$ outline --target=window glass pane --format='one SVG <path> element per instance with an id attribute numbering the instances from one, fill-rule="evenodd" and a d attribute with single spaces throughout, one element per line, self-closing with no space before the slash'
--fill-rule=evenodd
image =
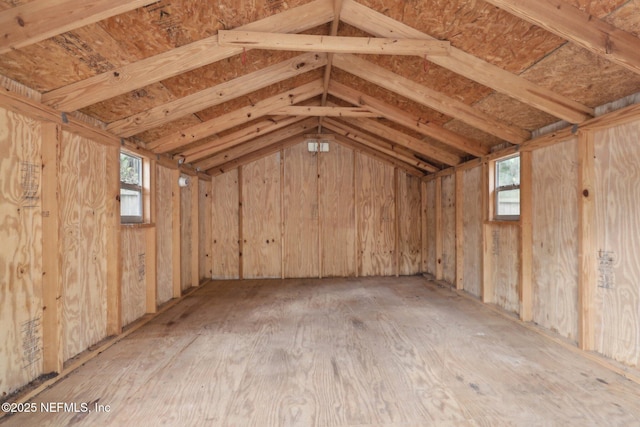
<path id="1" fill-rule="evenodd" d="M 497 172 L 497 180 L 496 187 L 498 188 L 503 186 L 514 185 L 520 185 L 520 160 L 519 156 L 514 157 L 496 162 Z"/>
<path id="2" fill-rule="evenodd" d="M 496 192 L 497 202 L 497 216 L 518 216 L 520 213 L 520 189 L 516 189 L 512 190 L 505 190 Z"/>
<path id="3" fill-rule="evenodd" d="M 142 186 L 142 161 L 140 158 L 129 155 L 124 153 L 120 153 L 120 179 L 122 183 L 135 185 Z"/>
<path id="4" fill-rule="evenodd" d="M 121 216 L 134 217 L 142 217 L 142 195 L 140 191 L 131 190 L 127 189 L 121 189 L 120 193 L 121 203 Z"/>

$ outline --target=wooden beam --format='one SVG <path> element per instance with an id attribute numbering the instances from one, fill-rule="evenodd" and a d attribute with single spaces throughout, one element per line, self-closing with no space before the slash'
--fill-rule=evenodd
<path id="1" fill-rule="evenodd" d="M 302 116 L 333 117 L 380 117 L 380 115 L 372 112 L 366 108 L 360 107 L 348 107 L 326 106 L 298 106 L 294 105 L 276 109 L 270 114 L 279 115 Z"/>
<path id="2" fill-rule="evenodd" d="M 533 214 L 532 173 L 532 153 L 524 151 L 520 153 L 521 178 L 520 179 L 520 247 L 519 251 L 520 259 L 520 280 L 519 299 L 520 307 L 519 314 L 522 321 L 528 322 L 533 320 L 533 291 L 532 287 L 533 265 L 533 256 L 532 252 L 533 238 L 533 229 L 532 218 Z"/>
<path id="3" fill-rule="evenodd" d="M 195 166 L 202 170 L 208 170 L 210 173 L 212 169 L 217 169 L 223 165 L 229 165 L 233 160 L 247 156 L 256 151 L 272 145 L 276 143 L 304 133 L 317 126 L 317 119 L 307 119 L 298 123 L 290 125 L 284 128 L 254 139 L 248 142 L 236 145 L 195 164 Z"/>
<path id="4" fill-rule="evenodd" d="M 172 280 L 173 298 L 180 298 L 182 294 L 181 283 L 182 279 L 181 274 L 181 190 L 179 184 L 180 170 L 172 170 L 172 180 L 171 184 L 172 188 L 172 204 L 171 206 L 172 214 Z"/>
<path id="5" fill-rule="evenodd" d="M 425 172 L 396 158 L 363 144 L 348 137 L 337 134 L 336 137 L 336 142 L 379 160 L 400 168 L 413 176 L 420 178 L 425 177 Z M 359 244 L 356 238 L 356 261 L 358 268 L 356 277 L 361 276 L 361 255 L 359 252 Z M 356 216 L 356 227 L 359 219 Z M 355 208 L 357 211 L 357 204 Z"/>
<path id="6" fill-rule="evenodd" d="M 529 132 L 499 120 L 479 110 L 427 87 L 421 85 L 375 64 L 350 54 L 335 54 L 333 61 L 333 65 L 347 72 L 398 94 L 453 118 L 460 120 L 485 132 L 512 143 L 519 144 L 529 139 L 531 135 Z M 465 151 L 476 156 L 486 155 L 486 149 L 482 147 L 471 147 L 467 146 Z"/>
<path id="7" fill-rule="evenodd" d="M 122 291 L 121 226 L 120 191 L 120 149 L 116 146 L 107 147 L 106 169 L 109 180 L 107 190 L 107 226 L 105 232 L 106 238 L 107 262 L 107 336 L 118 335 L 122 332 Z"/>
<path id="8" fill-rule="evenodd" d="M 243 48 L 223 48 L 218 45 L 218 37 L 215 35 L 186 45 L 103 73 L 43 94 L 42 102 L 59 110 L 70 111 L 79 109 L 177 75 L 242 53 Z M 333 10 L 330 2 L 326 0 L 316 0 L 309 3 L 240 27 L 238 30 L 291 32 L 296 33 L 327 23 L 333 19 Z"/>
<path id="9" fill-rule="evenodd" d="M 238 249 L 239 253 L 238 266 L 239 270 L 238 273 L 238 277 L 241 281 L 244 277 L 243 270 L 244 270 L 243 265 L 244 265 L 243 260 L 244 239 L 243 234 L 243 221 L 244 217 L 243 212 L 243 165 L 237 165 L 238 173 L 238 178 L 237 176 L 238 183 Z"/>
<path id="10" fill-rule="evenodd" d="M 200 282 L 199 265 L 200 267 L 199 240 L 205 238 L 207 237 L 199 231 L 199 226 L 200 223 L 199 218 L 199 206 L 200 202 L 199 195 L 199 178 L 197 177 L 192 177 L 190 185 L 191 187 L 191 221 L 192 231 L 191 254 L 191 280 L 192 286 L 199 286 Z"/>
<path id="11" fill-rule="evenodd" d="M 389 127 L 377 121 L 368 119 L 354 119 L 352 118 L 345 121 L 366 130 L 380 137 L 394 142 L 420 155 L 428 158 L 440 163 L 447 164 L 460 162 L 460 157 L 447 151 L 436 148 L 425 142 L 399 131 Z"/>
<path id="12" fill-rule="evenodd" d="M 394 272 L 396 277 L 399 277 L 400 273 L 400 223 L 399 225 L 400 217 L 400 211 L 399 207 L 400 201 L 400 170 L 397 166 L 394 169 L 394 232 L 395 236 L 394 243 Z"/>
<path id="13" fill-rule="evenodd" d="M 274 117 L 274 118 L 257 123 L 213 141 L 180 153 L 186 163 L 191 163 L 199 161 L 211 156 L 224 150 L 255 138 L 304 120 L 306 117 Z"/>
<path id="14" fill-rule="evenodd" d="M 457 290 L 464 290 L 464 213 L 463 208 L 464 186 L 464 171 L 456 169 L 455 176 L 455 258 L 456 262 L 455 267 L 455 286 Z"/>
<path id="15" fill-rule="evenodd" d="M 212 87 L 134 115 L 107 125 L 107 130 L 123 137 L 128 137 L 179 118 L 222 103 L 257 90 L 326 65 L 326 55 L 314 53 L 304 54 Z"/>
<path id="16" fill-rule="evenodd" d="M 572 100 L 553 91 L 534 84 L 497 66 L 493 65 L 463 51 L 452 47 L 450 56 L 434 56 L 429 58 L 430 61 L 465 77 L 484 85 L 552 115 L 572 123 L 580 123 L 594 115 L 593 109 Z M 435 38 L 375 11 L 353 0 L 343 0 L 341 20 L 346 23 L 374 35 L 381 37 L 396 37 L 431 40 Z"/>
<path id="17" fill-rule="evenodd" d="M 59 188 L 58 170 L 60 159 L 60 146 L 62 135 L 61 129 L 57 124 L 44 122 L 41 126 L 42 132 L 42 229 L 43 233 L 42 240 L 42 296 L 43 300 L 42 331 L 43 370 L 44 374 L 54 372 L 59 373 L 63 370 L 62 321 L 62 281 L 59 272 L 59 260 L 60 236 L 62 232 L 58 200 Z"/>
<path id="18" fill-rule="evenodd" d="M 476 149 L 481 146 L 479 142 L 469 139 L 447 129 L 424 120 L 419 117 L 411 115 L 398 108 L 385 103 L 345 85 L 331 81 L 329 87 L 329 93 L 333 96 L 356 105 L 365 106 L 371 111 L 380 115 L 389 120 L 441 142 L 458 150 L 465 151 L 466 146 Z M 431 146 L 427 143 L 411 137 L 414 146 L 413 150 L 437 161 L 452 166 L 460 163 L 462 158 L 452 153 Z"/>
<path id="19" fill-rule="evenodd" d="M 174 132 L 162 138 L 146 144 L 147 148 L 157 153 L 165 153 L 180 148 L 197 141 L 211 136 L 223 131 L 249 122 L 272 113 L 274 109 L 296 104 L 322 94 L 322 80 L 319 79 L 258 102 L 188 128 Z"/>
<path id="20" fill-rule="evenodd" d="M 428 222 L 427 211 L 427 184 L 423 179 L 421 182 L 421 249 L 421 266 L 420 273 L 427 273 L 427 267 L 428 237 L 427 227 Z"/>
<path id="21" fill-rule="evenodd" d="M 142 7 L 155 2 L 155 0 L 39 0 L 20 5 L 0 12 L 0 28 L 3 28 L 0 44 L 0 55 L 9 52 L 13 49 L 18 49 L 75 29 Z"/>
<path id="22" fill-rule="evenodd" d="M 157 230 L 155 224 L 156 220 L 157 208 L 156 198 L 157 192 L 157 165 L 155 160 L 151 159 L 147 159 L 143 162 L 144 172 L 143 170 L 144 206 L 145 221 L 153 226 L 145 228 L 146 239 L 145 262 L 146 313 L 157 313 Z"/>
<path id="23" fill-rule="evenodd" d="M 578 336 L 579 346 L 584 350 L 590 351 L 595 349 L 595 305 L 594 300 L 597 287 L 597 254 L 595 198 L 595 148 L 593 132 L 587 131 L 580 131 L 578 135 L 579 140 L 578 151 L 578 172 L 579 188 L 578 209 L 579 219 L 578 238 L 579 258 L 578 281 L 578 311 L 579 321 L 578 328 L 579 332 Z"/>
<path id="24" fill-rule="evenodd" d="M 521 1 L 515 0 L 486 0 L 487 2 L 531 23 L 557 35 L 608 60 L 626 68 L 636 73 L 640 73 L 640 39 L 632 34 L 618 28 L 579 9 L 566 1 L 556 0 Z"/>
<path id="25" fill-rule="evenodd" d="M 439 169 L 434 166 L 419 159 L 410 152 L 402 147 L 392 143 L 387 142 L 373 136 L 367 135 L 347 124 L 326 118 L 324 122 L 323 126 L 332 131 L 338 134 L 351 139 L 363 145 L 370 147 L 398 160 L 428 172 L 437 172 Z"/>
<path id="26" fill-rule="evenodd" d="M 435 180 L 435 243 L 436 267 L 435 280 L 443 280 L 444 275 L 443 270 L 443 244 L 444 240 L 442 214 L 442 178 L 438 175 Z"/>
<path id="27" fill-rule="evenodd" d="M 323 92 L 321 100 L 321 106 L 325 106 L 326 104 L 328 94 L 328 90 L 332 68 L 333 60 L 333 52 L 328 54 L 327 64 L 324 71 L 323 82 Z M 330 36 L 336 36 L 337 34 L 340 21 L 340 17 L 342 6 L 342 0 L 333 0 L 334 18 L 331 27 L 330 32 Z M 319 118 L 319 127 L 321 127 L 323 118 Z"/>
<path id="28" fill-rule="evenodd" d="M 494 168 L 490 168 L 487 161 L 483 161 L 482 166 L 482 189 L 481 193 L 482 201 L 482 214 L 483 218 L 482 233 L 482 285 L 481 294 L 482 302 L 487 303 L 493 303 L 495 290 L 495 286 L 492 276 L 493 272 L 492 265 L 493 239 L 492 238 L 492 226 L 489 220 L 492 216 L 491 195 L 493 192 L 494 172 Z"/>
<path id="29" fill-rule="evenodd" d="M 220 46 L 239 46 L 256 49 L 308 52 L 342 53 L 363 54 L 418 56 L 422 57 L 434 55 L 448 55 L 450 51 L 450 45 L 449 41 L 389 38 L 352 37 L 300 34 L 291 34 L 256 32 L 232 30 L 231 31 L 219 30 L 218 39 Z"/>

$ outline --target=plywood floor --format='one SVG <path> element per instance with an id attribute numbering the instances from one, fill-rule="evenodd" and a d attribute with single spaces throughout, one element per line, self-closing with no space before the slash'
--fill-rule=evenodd
<path id="1" fill-rule="evenodd" d="M 417 277 L 313 280 L 225 281 L 210 283 L 38 396 L 36 402 L 68 402 L 109 405 L 110 413 L 22 414 L 5 419 L 1 426 L 48 425 L 99 425 L 314 426 L 369 426 L 496 425 L 623 426 L 640 425 L 640 386 L 477 304 Z"/>

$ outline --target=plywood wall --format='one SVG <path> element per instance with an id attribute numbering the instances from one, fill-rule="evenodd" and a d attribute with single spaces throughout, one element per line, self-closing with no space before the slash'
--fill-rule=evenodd
<path id="1" fill-rule="evenodd" d="M 194 181 L 190 181 L 190 185 L 180 188 L 180 214 L 181 260 L 180 264 L 181 268 L 181 288 L 183 291 L 193 286 L 197 286 L 199 283 L 193 283 L 192 278 L 192 258 L 193 244 L 198 245 L 197 236 L 193 236 L 192 211 L 192 191 L 199 191 L 194 186 Z"/>
<path id="2" fill-rule="evenodd" d="M 480 297 L 482 293 L 482 233 L 483 222 L 482 207 L 482 166 L 478 166 L 468 170 L 463 173 L 463 200 L 459 202 L 462 203 L 463 227 L 463 250 L 464 254 L 463 263 L 464 290 L 477 297 Z"/>
<path id="3" fill-rule="evenodd" d="M 173 278 L 173 265 L 172 258 L 173 254 L 172 239 L 173 220 L 172 219 L 172 181 L 173 173 L 171 169 L 157 165 L 156 203 L 157 205 L 156 213 L 157 271 L 157 303 L 161 304 L 169 300 L 173 297 L 172 276 Z"/>
<path id="4" fill-rule="evenodd" d="M 42 252 L 41 165 L 41 135 L 39 123 L 24 116 L 0 109 L 0 243 L 0 329 L 0 397 L 10 393 L 43 373 L 42 354 Z"/>
<path id="5" fill-rule="evenodd" d="M 211 185 L 211 205 L 212 277 L 216 279 L 239 279 L 239 195 L 238 168 L 212 178 Z"/>
<path id="6" fill-rule="evenodd" d="M 598 274 L 598 282 L 596 292 L 596 350 L 607 356 L 631 365 L 637 365 L 640 359 L 640 186 L 640 146 L 637 139 L 640 134 L 640 122 L 621 125 L 595 134 L 595 173 L 596 183 L 595 190 Z"/>
<path id="7" fill-rule="evenodd" d="M 318 153 L 308 151 L 306 144 L 298 144 L 284 150 L 283 219 L 283 230 L 284 276 L 293 278 L 300 277 L 317 277 L 320 271 L 319 260 L 319 226 L 318 203 L 318 173 L 317 169 Z"/>
<path id="8" fill-rule="evenodd" d="M 393 166 L 378 161 L 366 155 L 358 153 L 356 157 L 356 200 L 358 216 L 357 236 L 360 255 L 359 262 L 359 276 L 386 276 L 395 274 L 395 246 L 396 232 L 394 170 Z"/>
<path id="9" fill-rule="evenodd" d="M 250 163 L 242 168 L 242 202 L 243 224 L 242 236 L 243 242 L 243 278 L 278 278 L 282 277 L 281 256 L 282 241 L 281 230 L 281 191 L 280 152 Z"/>
<path id="10" fill-rule="evenodd" d="M 512 224 L 494 224 L 489 227 L 489 235 L 487 236 L 490 249 L 489 254 L 489 258 L 486 262 L 490 263 L 489 269 L 492 273 L 491 277 L 494 291 L 493 300 L 497 305 L 508 311 L 519 313 L 519 295 L 518 291 L 519 279 L 519 225 L 517 221 Z"/>
<path id="11" fill-rule="evenodd" d="M 442 183 L 442 230 L 443 252 L 442 256 L 443 272 L 443 277 L 445 281 L 451 284 L 455 284 L 456 276 L 456 225 L 455 206 L 456 202 L 455 195 L 455 178 L 455 174 L 443 176 L 441 181 Z"/>
<path id="12" fill-rule="evenodd" d="M 533 321 L 570 339 L 577 340 L 578 326 L 578 197 L 577 137 L 565 142 L 537 150 L 532 153 L 532 172 L 533 240 L 532 257 Z"/>
<path id="13" fill-rule="evenodd" d="M 330 143 L 330 149 L 328 153 L 321 153 L 319 160 L 319 177 L 320 185 L 319 189 L 321 229 L 322 261 L 322 277 L 334 276 L 339 277 L 354 276 L 356 272 L 356 246 L 354 192 L 354 151 L 337 143 Z"/>
<path id="14" fill-rule="evenodd" d="M 398 197 L 399 206 L 398 210 L 399 216 L 398 220 L 399 244 L 399 275 L 412 275 L 420 272 L 422 239 L 419 231 L 421 222 L 421 185 L 422 181 L 416 177 L 400 171 L 398 175 L 399 180 L 398 187 L 399 192 Z"/>
<path id="15" fill-rule="evenodd" d="M 427 216 L 426 224 L 427 228 L 426 233 L 426 265 L 427 267 L 426 272 L 435 276 L 436 272 L 436 203 L 435 199 L 436 195 L 436 180 L 432 180 L 426 183 L 426 218 Z"/>
<path id="16" fill-rule="evenodd" d="M 125 326 L 136 320 L 145 314 L 146 310 L 146 271 L 147 259 L 146 236 L 147 229 L 124 226 L 121 231 L 122 277 L 122 324 Z"/>
<path id="17" fill-rule="evenodd" d="M 107 210 L 106 190 L 109 181 L 106 171 L 106 163 L 107 151 L 106 147 L 85 138 L 65 132 L 63 134 L 60 167 L 60 218 L 62 230 L 60 253 L 61 259 L 61 272 L 63 283 L 63 346 L 64 360 L 69 359 L 105 337 L 107 322 L 106 296 L 107 288 L 107 252 L 106 248 Z"/>
<path id="18" fill-rule="evenodd" d="M 198 217 L 199 221 L 199 234 L 198 238 L 199 248 L 199 276 L 200 280 L 212 278 L 212 249 L 211 228 L 212 206 L 211 198 L 212 186 L 211 181 L 199 179 L 199 213 Z"/>

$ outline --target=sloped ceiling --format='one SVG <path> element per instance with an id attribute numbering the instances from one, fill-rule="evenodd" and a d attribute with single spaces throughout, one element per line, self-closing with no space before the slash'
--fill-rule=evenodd
<path id="1" fill-rule="evenodd" d="M 295 134 L 335 133 L 339 141 L 365 151 L 377 153 L 413 173 L 426 174 L 490 152 L 493 147 L 521 143 L 530 139 L 533 131 L 559 121 L 578 124 L 591 118 L 596 107 L 640 91 L 640 2 L 627 0 L 541 0 L 533 3 L 513 0 L 240 0 L 93 1 L 67 0 L 61 2 L 0 0 L 3 41 L 0 45 L 0 73 L 42 94 L 41 102 L 62 112 L 82 112 L 110 131 L 158 154 L 174 156 L 203 171 L 217 173 L 279 147 Z M 256 41 L 282 40 L 282 36 L 262 35 L 248 44 L 225 44 L 220 30 L 245 31 L 280 34 L 285 33 L 450 42 L 447 54 L 396 55 L 392 44 L 381 54 L 316 52 L 295 37 L 294 51 L 276 50 L 274 45 L 256 49 Z"/>

